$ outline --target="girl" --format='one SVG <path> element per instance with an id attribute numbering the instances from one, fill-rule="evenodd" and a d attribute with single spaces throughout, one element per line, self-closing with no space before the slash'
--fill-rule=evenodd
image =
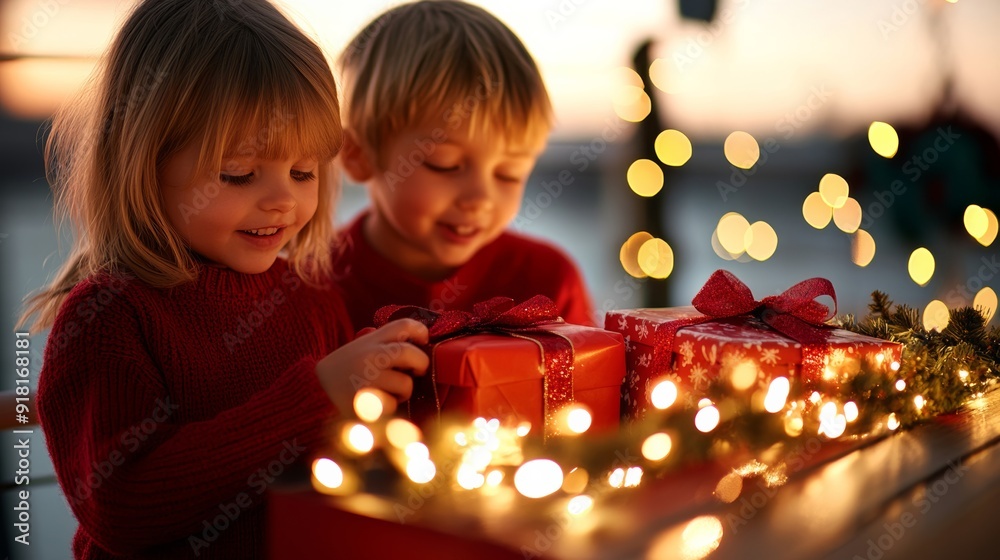
<path id="1" fill-rule="evenodd" d="M 426 342 L 426 328 L 412 320 L 396 322 L 334 350 L 352 335 L 342 303 L 333 291 L 317 287 L 328 282 L 333 189 L 330 163 L 342 140 L 335 82 L 321 50 L 265 0 L 144 0 L 123 24 L 84 99 L 56 117 L 46 149 L 46 162 L 60 214 L 71 219 L 77 234 L 75 247 L 55 281 L 32 299 L 22 321 L 34 316 L 34 330 L 52 326 L 38 388 L 39 414 L 60 485 L 80 523 L 72 547 L 77 558 L 252 558 L 262 556 L 265 489 L 290 463 L 304 459 L 324 437 L 324 421 L 349 409 L 357 387 L 369 384 L 405 400 L 413 386 L 408 372 L 423 373 L 427 357 L 409 341 Z"/>

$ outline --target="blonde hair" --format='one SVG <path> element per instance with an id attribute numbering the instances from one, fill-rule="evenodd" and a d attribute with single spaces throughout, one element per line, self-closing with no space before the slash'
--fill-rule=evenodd
<path id="1" fill-rule="evenodd" d="M 451 128 L 458 128 L 468 117 L 471 134 L 489 134 L 495 129 L 510 143 L 527 142 L 547 134 L 552 124 L 551 105 L 539 70 L 525 47 L 509 28 L 484 9 L 458 1 L 443 0 L 417 2 L 398 6 L 377 17 L 352 39 L 340 57 L 345 104 L 345 126 L 370 153 L 378 153 L 385 141 L 406 128 L 426 124 L 433 115 L 443 118 Z"/>
<path id="2" fill-rule="evenodd" d="M 330 162 L 340 149 L 342 134 L 336 85 L 328 62 L 320 49 L 267 0 L 143 0 L 129 16 L 77 102 L 61 110 L 54 118 L 45 153 L 47 176 L 55 194 L 55 210 L 61 224 L 69 220 L 76 233 L 74 248 L 54 281 L 30 299 L 19 324 L 34 316 L 33 330 L 50 327 L 63 300 L 75 284 L 96 273 L 131 274 L 155 287 L 171 287 L 196 279 L 196 259 L 170 224 L 162 204 L 156 170 L 166 159 L 191 143 L 202 143 L 197 166 L 198 176 L 219 175 L 223 157 L 235 154 L 275 159 L 298 155 L 316 156 L 321 162 Z M 317 213 L 286 248 L 290 266 L 307 281 L 318 284 L 330 270 L 333 202 L 337 180 L 329 164 L 321 165 Z"/>

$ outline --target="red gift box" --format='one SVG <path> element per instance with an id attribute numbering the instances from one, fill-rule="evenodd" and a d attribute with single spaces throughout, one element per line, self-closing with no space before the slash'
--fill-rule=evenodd
<path id="1" fill-rule="evenodd" d="M 698 309 L 690 306 L 658 309 L 617 310 L 606 313 L 605 328 L 621 333 L 625 338 L 627 372 L 621 393 L 623 417 L 632 420 L 640 419 L 649 406 L 648 392 L 652 381 L 663 376 L 670 378 L 692 399 L 697 399 L 713 380 L 733 373 L 738 367 L 743 375 L 750 369 L 752 387 L 766 388 L 771 379 L 779 376 L 798 377 L 808 386 L 818 386 L 824 382 L 843 382 L 860 370 L 864 360 L 874 367 L 888 370 L 892 363 L 900 360 L 902 345 L 830 327 L 815 327 L 803 343 L 781 332 L 761 318 L 772 319 L 778 312 L 760 314 L 761 302 L 751 301 L 735 306 L 741 312 L 751 309 L 759 313 L 734 313 L 721 317 L 713 311 L 723 307 L 729 308 L 728 292 L 720 295 L 718 281 L 740 282 L 730 275 L 716 273 L 695 299 Z M 814 299 L 815 293 L 798 297 L 797 304 Z M 828 294 L 825 287 L 820 295 L 833 295 L 831 286 Z M 781 327 L 788 327 L 787 322 L 773 321 Z M 712 315 L 703 314 L 697 309 L 708 310 Z M 714 301 L 706 305 L 705 300 L 710 296 Z M 784 302 L 773 302 L 780 308 Z"/>
<path id="2" fill-rule="evenodd" d="M 557 408 L 573 402 L 585 405 L 592 415 L 590 434 L 616 430 L 620 423 L 620 388 L 625 375 L 625 354 L 622 335 L 602 329 L 562 323 L 549 300 L 539 296 L 518 305 L 508 298 L 499 298 L 477 305 L 473 313 L 455 312 L 435 313 L 415 307 L 387 307 L 376 315 L 376 326 L 401 317 L 415 318 L 428 324 L 431 338 L 431 367 L 427 374 L 415 380 L 414 392 L 407 406 L 411 419 L 425 425 L 442 415 L 459 416 L 470 420 L 477 417 L 497 418 L 511 426 L 526 421 L 539 433 L 551 434 Z"/>

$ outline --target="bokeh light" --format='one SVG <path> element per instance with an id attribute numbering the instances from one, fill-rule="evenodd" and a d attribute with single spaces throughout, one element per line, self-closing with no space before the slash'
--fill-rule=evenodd
<path id="1" fill-rule="evenodd" d="M 790 389 L 790 381 L 784 376 L 775 378 L 771 381 L 764 401 L 764 407 L 767 412 L 772 413 L 776 413 L 782 410 L 785 406 Z"/>
<path id="2" fill-rule="evenodd" d="M 656 195 L 662 189 L 664 182 L 664 176 L 662 171 L 658 164 L 648 159 L 640 159 L 633 162 L 629 167 L 627 171 L 627 181 L 629 186 L 638 196 L 649 197 Z"/>
<path id="3" fill-rule="evenodd" d="M 672 380 L 663 380 L 654 385 L 650 393 L 650 399 L 653 406 L 660 410 L 664 410 L 673 405 L 677 398 L 678 392 L 676 385 Z"/>
<path id="4" fill-rule="evenodd" d="M 683 531 L 682 535 L 683 543 L 681 554 L 682 558 L 694 560 L 704 558 L 716 550 L 719 546 L 723 537 L 723 526 L 720 520 L 714 516 L 700 516 L 690 521 Z"/>
<path id="5" fill-rule="evenodd" d="M 652 235 L 645 231 L 641 231 L 632 235 L 622 246 L 620 253 L 620 261 L 623 268 L 628 274 L 636 278 L 644 278 L 648 276 L 642 269 L 639 264 L 639 249 L 648 241 L 654 238 Z"/>
<path id="6" fill-rule="evenodd" d="M 344 483 L 344 473 L 340 466 L 332 460 L 327 458 L 319 458 L 314 461 L 312 471 L 315 480 L 322 485 L 328 488 L 333 489 L 339 488 Z"/>
<path id="7" fill-rule="evenodd" d="M 355 412 L 358 418 L 366 422 L 375 422 L 382 416 L 384 409 L 382 398 L 377 390 L 369 388 L 361 388 L 355 395 L 353 404 Z"/>
<path id="8" fill-rule="evenodd" d="M 974 298 L 973 307 L 981 311 L 987 323 L 992 319 L 996 311 L 998 303 L 998 298 L 996 292 L 988 286 L 981 289 Z"/>
<path id="9" fill-rule="evenodd" d="M 714 406 L 706 406 L 698 411 L 695 417 L 695 425 L 698 430 L 704 433 L 710 432 L 718 426 L 720 419 L 720 414 L 718 409 Z"/>
<path id="10" fill-rule="evenodd" d="M 897 153 L 899 145 L 899 140 L 897 132 L 890 124 L 878 121 L 871 122 L 868 132 L 868 137 L 870 145 L 877 154 L 885 158 L 892 158 Z"/>
<path id="11" fill-rule="evenodd" d="M 737 255 L 743 253 L 746 249 L 745 243 L 747 230 L 751 227 L 747 219 L 740 214 L 735 212 L 729 212 L 721 218 L 716 229 L 719 241 L 722 246 L 727 252 Z"/>
<path id="12" fill-rule="evenodd" d="M 939 300 L 933 300 L 925 307 L 922 320 L 924 328 L 927 332 L 934 331 L 941 332 L 946 328 L 950 320 L 950 313 L 946 304 Z"/>
<path id="13" fill-rule="evenodd" d="M 776 233 L 772 226 L 763 221 L 758 221 L 750 225 L 745 235 L 744 240 L 746 248 L 746 253 L 754 259 L 760 261 L 764 261 L 768 259 L 775 253 L 778 242 L 778 238 Z"/>
<path id="14" fill-rule="evenodd" d="M 664 164 L 675 167 L 682 166 L 689 161 L 693 153 L 692 144 L 688 137 L 683 133 L 677 130 L 671 129 L 667 129 L 660 133 L 655 140 L 654 147 L 656 155 Z"/>
<path id="15" fill-rule="evenodd" d="M 987 216 L 988 224 L 986 232 L 980 237 L 976 238 L 979 243 L 984 246 L 990 246 L 997 237 L 1000 227 L 996 214 L 991 210 L 985 208 L 983 209 Z"/>
<path id="16" fill-rule="evenodd" d="M 726 138 L 724 145 L 724 152 L 727 159 L 733 166 L 743 169 L 751 169 L 757 162 L 760 155 L 760 149 L 758 144 L 754 137 L 748 133 L 741 131 L 735 131 Z"/>
<path id="17" fill-rule="evenodd" d="M 874 238 L 866 231 L 862 229 L 858 229 L 851 238 L 851 259 L 854 264 L 860 267 L 865 267 L 870 264 L 874 257 L 876 252 L 876 244 Z"/>
<path id="18" fill-rule="evenodd" d="M 672 438 L 666 433 L 655 433 L 646 438 L 643 443 L 641 449 L 642 455 L 648 460 L 655 462 L 660 461 L 668 456 L 672 447 Z"/>
<path id="19" fill-rule="evenodd" d="M 834 221 L 838 228 L 847 233 L 854 233 L 860 226 L 862 219 L 862 210 L 860 205 L 856 199 L 848 197 L 842 207 L 834 209 L 833 214 Z"/>
<path id="20" fill-rule="evenodd" d="M 841 208 L 847 201 L 849 196 L 849 186 L 846 180 L 838 174 L 828 173 L 821 178 L 818 191 L 824 202 L 833 209 Z"/>
<path id="21" fill-rule="evenodd" d="M 414 442 L 418 442 L 422 436 L 420 429 L 415 425 L 407 420 L 400 418 L 394 418 L 387 423 L 386 430 L 386 436 L 391 445 L 400 449 L 404 449 L 410 444 Z"/>
<path id="22" fill-rule="evenodd" d="M 345 430 L 344 435 L 344 442 L 346 446 L 354 452 L 363 454 L 371 451 L 374 446 L 374 436 L 370 429 L 361 424 L 354 424 Z"/>
<path id="23" fill-rule="evenodd" d="M 566 423 L 570 432 L 577 434 L 583 434 L 590 428 L 592 421 L 592 416 L 588 410 L 581 405 L 572 405 L 567 414 Z"/>
<path id="24" fill-rule="evenodd" d="M 986 234 L 989 227 L 989 217 L 983 208 L 977 205 L 969 205 L 966 209 L 963 217 L 964 225 L 967 231 L 973 238 L 978 239 L 982 237 Z"/>
<path id="25" fill-rule="evenodd" d="M 639 266 L 642 272 L 652 278 L 659 279 L 663 279 L 668 277 L 672 271 L 674 266 L 674 257 L 672 248 L 663 240 L 656 237 L 645 242 L 640 246 L 637 257 Z"/>
<path id="26" fill-rule="evenodd" d="M 935 268 L 935 261 L 933 256 L 928 249 L 921 247 L 912 252 L 908 262 L 908 269 L 911 279 L 920 286 L 926 285 L 933 276 Z"/>
<path id="27" fill-rule="evenodd" d="M 563 483 L 563 472 L 560 466 L 553 461 L 546 459 L 536 459 L 525 463 L 519 467 L 514 476 L 514 486 L 524 496 L 530 498 L 540 498 L 551 494 L 559 490 Z"/>
<path id="28" fill-rule="evenodd" d="M 623 84 L 616 87 L 612 97 L 613 108 L 617 116 L 622 119 L 629 122 L 639 122 L 645 119 L 649 114 L 651 110 L 651 100 L 645 91 L 640 87 L 629 84 Z"/>
<path id="29" fill-rule="evenodd" d="M 833 209 L 823 199 L 822 195 L 818 192 L 814 192 L 807 196 L 803 204 L 802 212 L 805 220 L 809 225 L 816 229 L 823 229 L 831 222 L 833 215 Z"/>

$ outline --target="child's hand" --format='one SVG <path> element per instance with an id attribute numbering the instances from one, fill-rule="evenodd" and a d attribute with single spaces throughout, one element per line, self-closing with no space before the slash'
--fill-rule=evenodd
<path id="1" fill-rule="evenodd" d="M 399 401 L 406 401 L 413 391 L 413 375 L 423 375 L 429 365 L 429 358 L 416 344 L 422 345 L 428 343 L 428 331 L 426 326 L 412 319 L 401 319 L 363 334 L 329 354 L 317 363 L 316 372 L 321 384 L 341 414 L 353 414 L 353 400 L 356 392 L 363 387 L 370 387 L 381 390 L 393 396 Z"/>

